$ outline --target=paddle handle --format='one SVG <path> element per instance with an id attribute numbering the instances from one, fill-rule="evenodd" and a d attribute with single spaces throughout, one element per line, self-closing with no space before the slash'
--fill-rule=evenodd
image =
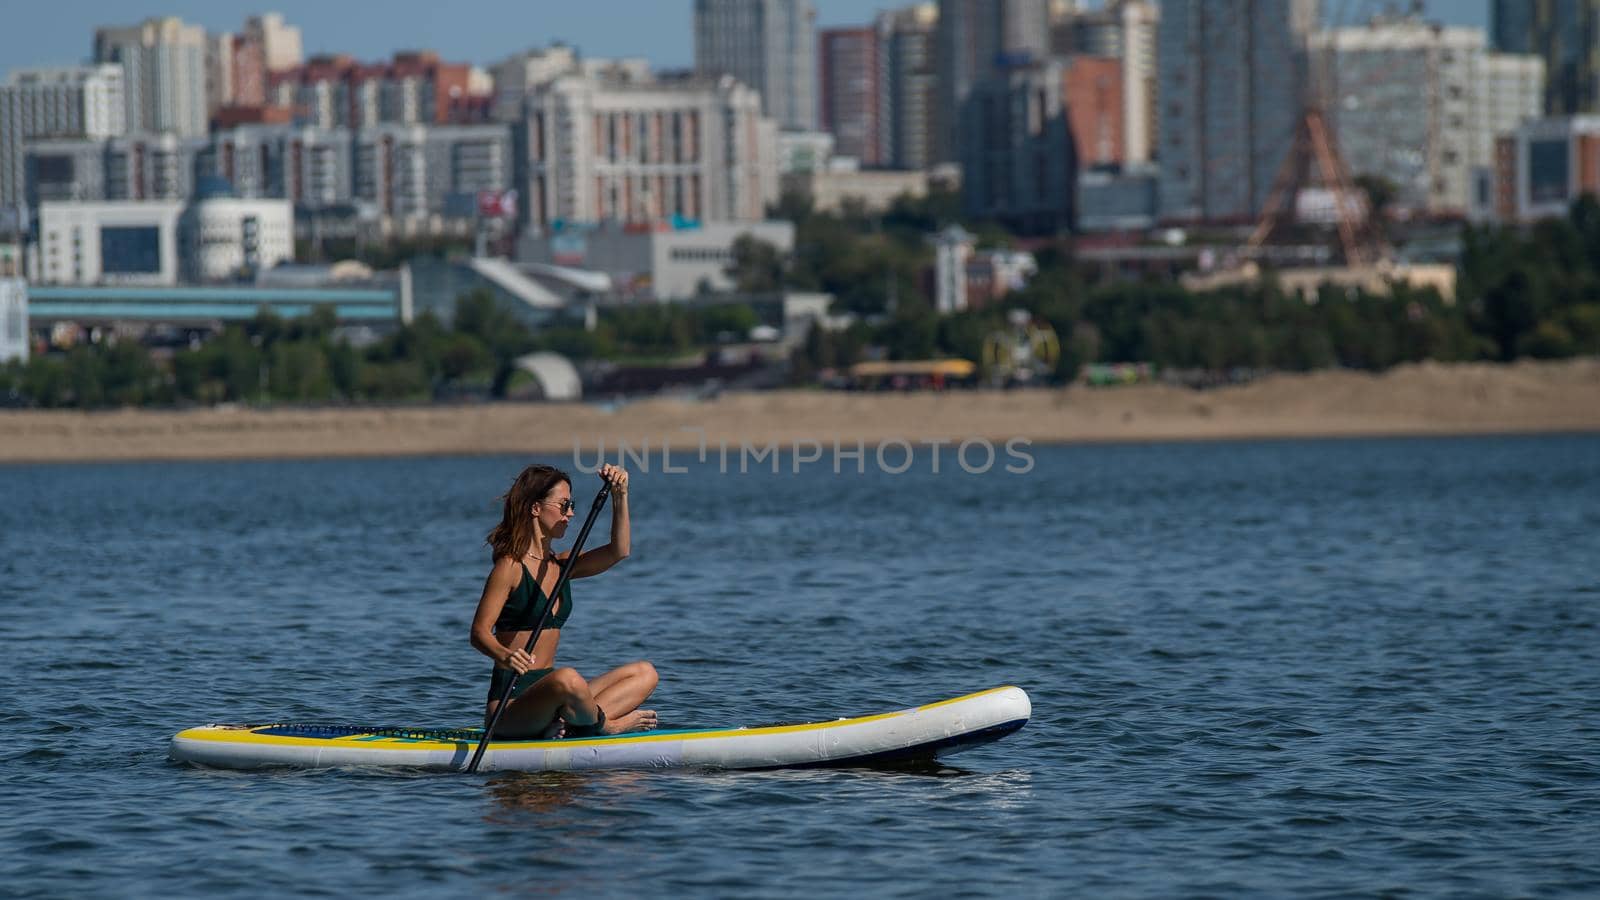
<path id="1" fill-rule="evenodd" d="M 524 652 L 531 653 L 574 569 L 590 531 L 609 495 L 611 488 L 610 482 L 606 480 L 597 495 L 569 555 L 568 564 L 563 567 L 553 590 L 547 595 L 549 599 L 534 626 L 524 648 Z M 502 689 L 496 708 L 477 746 L 467 769 L 467 773 L 475 773 L 496 727 L 507 706 L 520 674 L 514 672 Z"/>

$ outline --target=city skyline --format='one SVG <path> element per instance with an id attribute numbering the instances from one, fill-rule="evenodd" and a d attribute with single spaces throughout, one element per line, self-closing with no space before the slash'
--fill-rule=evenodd
<path id="1" fill-rule="evenodd" d="M 65 7 L 20 6 L 7 12 L 8 28 L 0 32 L 0 72 L 9 73 L 18 69 L 83 63 L 91 57 L 94 27 L 132 24 L 153 16 L 177 16 L 210 32 L 237 31 L 249 15 L 277 11 L 303 32 L 306 56 L 345 52 L 361 59 L 385 59 L 398 49 L 432 49 L 446 59 L 484 65 L 521 50 L 563 40 L 590 57 L 643 57 L 662 68 L 690 68 L 693 63 L 693 12 L 690 0 L 607 0 L 575 7 L 557 4 L 538 13 L 507 0 L 483 0 L 451 7 L 465 14 L 430 20 L 434 5 L 405 0 L 385 4 L 383 18 L 361 16 L 372 8 L 294 0 L 244 4 L 175 0 L 153 7 L 132 7 L 114 0 L 72 0 Z M 814 0 L 819 28 L 868 23 L 878 11 L 911 4 L 865 0 Z M 1487 0 L 1429 0 L 1426 14 L 1445 23 L 1487 27 Z M 1358 15 L 1383 6 L 1374 0 L 1324 1 L 1328 14 Z M 486 28 L 484 23 L 507 23 L 507 27 Z"/>

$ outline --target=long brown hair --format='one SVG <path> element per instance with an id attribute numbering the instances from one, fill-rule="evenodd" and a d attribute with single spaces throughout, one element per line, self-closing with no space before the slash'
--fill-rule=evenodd
<path id="1" fill-rule="evenodd" d="M 535 537 L 534 519 L 531 513 L 533 504 L 546 498 L 557 483 L 564 482 L 571 488 L 571 478 L 564 472 L 549 465 L 533 465 L 524 469 L 516 478 L 505 496 L 502 520 L 485 538 L 491 547 L 494 561 L 504 556 L 519 561 L 528 552 Z"/>

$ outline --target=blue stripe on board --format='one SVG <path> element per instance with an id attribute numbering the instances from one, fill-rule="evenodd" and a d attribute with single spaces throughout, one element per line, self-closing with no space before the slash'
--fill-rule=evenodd
<path id="1" fill-rule="evenodd" d="M 254 734 L 305 739 L 344 740 L 354 738 L 364 741 L 375 741 L 399 739 L 421 742 L 454 741 L 476 742 L 482 735 L 482 728 L 456 729 L 413 729 L 390 727 L 342 725 L 287 724 L 281 725 L 252 726 L 248 729 Z M 673 735 L 699 735 L 731 733 L 747 729 L 736 728 L 701 728 L 667 729 L 583 738 L 583 740 L 612 740 L 623 741 L 650 736 Z M 495 739 L 494 744 L 541 743 L 548 739 L 527 739 L 517 740 Z"/>

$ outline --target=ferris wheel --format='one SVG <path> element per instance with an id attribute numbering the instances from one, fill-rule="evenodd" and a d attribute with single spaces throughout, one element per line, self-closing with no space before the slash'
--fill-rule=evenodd
<path id="1" fill-rule="evenodd" d="M 993 332 L 986 337 L 983 347 L 983 369 L 991 381 L 998 384 L 1023 384 L 1046 378 L 1054 371 L 1060 356 L 1059 340 L 1053 328 L 1047 322 L 1037 321 L 1025 310 L 1012 310 L 1007 317 L 1007 327 Z"/>

